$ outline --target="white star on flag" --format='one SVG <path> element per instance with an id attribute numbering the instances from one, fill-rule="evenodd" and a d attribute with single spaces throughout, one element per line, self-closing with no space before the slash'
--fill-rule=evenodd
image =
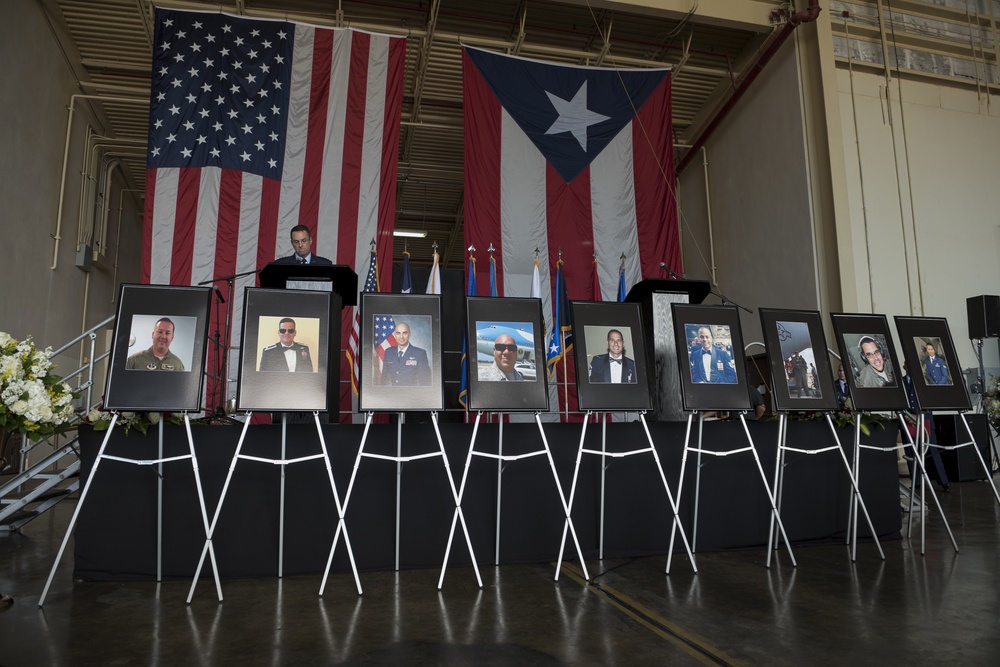
<path id="1" fill-rule="evenodd" d="M 591 111 L 587 107 L 587 82 L 585 79 L 580 88 L 571 100 L 565 100 L 546 90 L 546 94 L 559 115 L 545 133 L 546 135 L 568 132 L 574 136 L 585 153 L 587 149 L 587 130 L 589 126 L 594 125 L 609 119 L 610 117 Z"/>

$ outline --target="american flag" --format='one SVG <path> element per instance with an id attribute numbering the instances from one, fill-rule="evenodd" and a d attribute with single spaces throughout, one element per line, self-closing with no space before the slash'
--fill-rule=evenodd
<path id="1" fill-rule="evenodd" d="M 378 376 L 380 379 L 386 350 L 396 346 L 396 342 L 395 338 L 392 334 L 396 326 L 393 315 L 381 314 L 374 315 L 373 347 L 374 351 L 374 358 L 378 360 L 377 364 L 372 363 L 377 369 Z"/>
<path id="2" fill-rule="evenodd" d="M 354 395 L 358 395 L 360 384 L 359 367 L 360 363 L 359 356 L 359 345 L 361 325 L 361 311 L 360 306 L 354 306 L 353 324 L 349 339 L 347 357 L 351 368 L 352 388 Z M 370 251 L 369 266 L 362 292 L 379 292 L 378 266 L 377 254 L 373 246 Z"/>
<path id="3" fill-rule="evenodd" d="M 288 240 L 291 227 L 302 223 L 312 231 L 314 253 L 355 269 L 365 260 L 369 238 L 391 239 L 395 207 L 396 171 L 405 58 L 405 40 L 348 29 L 328 29 L 285 21 L 250 19 L 213 12 L 192 12 L 157 9 L 154 36 L 142 267 L 142 282 L 187 285 L 244 273 L 234 283 L 232 345 L 240 340 L 243 288 L 255 285 L 254 271 L 291 251 Z M 343 341 L 349 339 L 352 320 L 346 316 L 341 324 Z M 384 243 L 383 266 L 391 267 L 391 243 Z M 350 401 L 350 387 L 341 393 L 341 406 Z"/>

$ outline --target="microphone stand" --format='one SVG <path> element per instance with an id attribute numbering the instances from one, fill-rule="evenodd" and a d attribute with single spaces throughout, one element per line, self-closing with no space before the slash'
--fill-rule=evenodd
<path id="1" fill-rule="evenodd" d="M 212 285 L 217 297 L 221 303 L 227 303 L 218 287 L 213 284 L 225 281 L 227 285 L 228 305 L 226 309 L 225 336 L 222 342 L 218 341 L 219 333 L 217 328 L 215 334 L 217 351 L 222 357 L 216 372 L 218 373 L 219 389 L 216 398 L 217 403 L 208 418 L 233 423 L 234 421 L 227 416 L 225 408 L 227 395 L 230 364 L 229 356 L 233 315 L 233 305 L 235 290 L 235 281 L 240 278 L 251 275 L 257 274 L 263 269 L 256 269 L 227 276 L 217 277 L 197 283 L 197 285 Z"/>
<path id="2" fill-rule="evenodd" d="M 724 305 L 732 305 L 751 314 L 755 312 L 751 309 L 747 308 L 733 301 L 724 295 L 710 288 L 709 292 L 721 299 Z M 688 280 L 684 275 L 676 273 L 667 266 L 665 262 L 660 262 L 660 266 L 671 278 L 678 280 Z"/>
<path id="3" fill-rule="evenodd" d="M 716 296 L 721 299 L 723 305 L 731 305 L 743 310 L 750 314 L 754 314 L 753 310 L 743 306 L 729 299 L 729 298 L 713 289 L 709 289 L 710 293 Z"/>

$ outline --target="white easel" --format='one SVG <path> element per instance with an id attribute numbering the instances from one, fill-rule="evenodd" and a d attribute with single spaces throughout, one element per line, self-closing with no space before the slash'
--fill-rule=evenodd
<path id="1" fill-rule="evenodd" d="M 53 579 L 57 567 L 64 552 L 88 493 L 95 478 L 101 461 L 105 459 L 136 465 L 158 465 L 157 522 L 157 582 L 162 579 L 162 464 L 167 462 L 190 459 L 192 468 L 205 532 L 209 535 L 209 526 L 197 459 L 194 448 L 189 415 L 185 410 L 183 415 L 189 450 L 188 454 L 170 457 L 163 457 L 164 429 L 163 419 L 159 423 L 158 458 L 147 460 L 115 456 L 104 453 L 118 420 L 120 412 L 112 412 L 112 418 L 87 480 L 84 486 L 43 590 L 37 606 L 42 607 Z M 211 555 L 215 581 L 221 600 L 221 585 L 213 551 Z"/>
<path id="2" fill-rule="evenodd" d="M 797 565 L 775 501 L 775 496 L 769 486 L 743 412 L 739 412 L 739 418 L 748 441 L 748 446 L 725 451 L 705 450 L 702 445 L 704 415 L 704 411 L 699 411 L 697 443 L 695 447 L 691 447 L 691 430 L 694 417 L 694 413 L 689 414 L 688 419 L 677 497 L 677 503 L 679 507 L 682 495 L 684 475 L 689 451 L 697 452 L 696 476 L 695 481 L 695 501 L 692 543 L 696 551 L 696 546 L 699 506 L 701 463 L 701 455 L 723 457 L 746 452 L 751 452 L 758 470 L 771 507 L 772 519 L 776 523 L 785 542 L 793 567 Z M 770 568 L 770 540 L 769 538 L 767 567 Z M 671 531 L 671 544 L 673 541 L 673 535 L 677 523 Z"/>
<path id="3" fill-rule="evenodd" d="M 604 438 L 602 434 L 602 450 L 593 450 L 584 448 L 587 429 L 592 411 L 587 412 L 582 428 L 567 509 L 572 510 L 582 457 L 584 453 L 600 456 L 602 468 L 601 488 L 601 539 L 603 551 L 604 478 L 605 458 L 623 458 L 638 454 L 651 453 L 654 460 L 669 501 L 673 516 L 671 536 L 665 573 L 669 574 L 673 552 L 675 531 L 679 530 L 686 551 L 694 572 L 697 573 L 697 568 L 691 547 L 679 516 L 679 505 L 669 488 L 660 460 L 644 417 L 645 410 L 637 412 L 649 446 L 622 452 L 608 452 L 604 444 Z M 565 547 L 567 528 L 572 527 L 568 516 L 564 527 L 557 569 L 557 577 L 562 564 L 563 551 Z"/>
<path id="4" fill-rule="evenodd" d="M 782 413 L 779 418 L 778 453 L 775 464 L 774 487 L 778 505 L 780 508 L 784 479 L 785 453 L 789 451 L 809 455 L 814 455 L 831 451 L 838 452 L 852 485 L 854 500 L 859 503 L 873 536 L 875 536 L 874 526 L 860 492 L 857 481 L 857 470 L 852 471 L 842 447 L 830 414 L 826 413 L 826 421 L 829 427 L 835 444 L 825 447 L 807 449 L 787 446 L 787 413 Z M 775 529 L 775 520 L 772 516 L 769 532 L 767 565 L 770 565 L 772 546 L 778 538 Z M 851 560 L 854 561 L 856 556 L 856 541 L 852 541 Z M 876 536 L 876 542 L 882 561 L 886 558 Z M 857 516 L 851 513 L 852 520 Z M 853 526 L 849 525 L 849 534 Z M 792 547 L 788 542 L 789 551 Z"/>
<path id="5" fill-rule="evenodd" d="M 912 520 L 915 506 L 920 508 L 921 555 L 925 554 L 925 536 L 926 514 L 923 510 L 926 491 L 930 491 L 931 497 L 944 524 L 955 551 L 959 551 L 958 546 L 933 486 L 927 484 L 926 456 L 930 443 L 925 421 L 929 413 L 920 412 L 914 416 L 919 422 L 916 440 L 911 436 L 907 428 L 904 412 L 897 413 L 901 428 L 901 433 L 905 434 L 906 441 L 898 447 L 904 451 L 908 445 L 911 449 L 920 473 L 919 485 L 913 483 L 912 475 L 909 498 L 910 502 L 907 524 L 907 539 L 912 535 Z"/>
<path id="6" fill-rule="evenodd" d="M 232 459 L 222 491 L 210 525 L 207 526 L 207 538 L 192 583 L 186 603 L 191 602 L 206 555 L 210 553 L 215 568 L 215 559 L 212 539 L 238 459 L 243 459 L 281 466 L 279 512 L 278 576 L 283 577 L 284 508 L 285 494 L 285 467 L 290 464 L 323 458 L 338 514 L 338 524 L 333 542 L 334 548 L 342 531 L 358 592 L 362 593 L 361 585 L 344 519 L 346 504 L 342 505 L 333 477 L 332 469 L 324 436 L 320 423 L 318 410 L 312 412 L 321 447 L 321 453 L 292 459 L 286 459 L 287 435 L 287 413 L 282 413 L 281 438 L 281 456 L 277 459 L 246 455 L 241 453 L 251 421 L 252 412 L 247 412 L 242 432 Z M 218 601 L 224 600 L 217 576 Z M 325 575 L 319 592 L 322 596 L 326 581 Z M 333 558 L 333 548 L 329 558 Z"/>
<path id="7" fill-rule="evenodd" d="M 460 516 L 461 504 L 473 456 L 479 456 L 503 462 L 509 462 L 541 455 L 546 455 L 561 502 L 566 520 L 564 527 L 559 555 L 559 566 L 556 570 L 555 581 L 559 578 L 567 529 L 571 533 L 585 578 L 590 578 L 571 516 L 570 511 L 571 504 L 567 500 L 562 488 L 542 423 L 539 412 L 534 412 L 534 420 L 538 428 L 542 441 L 542 448 L 522 454 L 510 455 L 502 455 L 502 449 L 497 453 L 476 451 L 475 446 L 483 411 L 479 411 L 476 416 L 475 423 L 459 491 L 456 497 L 457 504 L 456 517 Z M 449 552 L 453 540 L 455 525 L 453 520 L 448 542 Z M 444 567 L 442 567 L 440 587 L 444 577 Z M 498 509 L 498 525 L 499 523 L 499 507 Z M 500 481 L 498 476 L 498 491 Z M 447 563 L 447 552 L 445 563 Z"/>
<path id="8" fill-rule="evenodd" d="M 921 473 L 919 484 L 919 494 L 916 488 L 911 488 L 910 501 L 910 510 L 908 519 L 907 536 L 912 532 L 913 507 L 923 507 L 926 490 L 930 490 L 931 497 L 947 530 L 955 551 L 960 551 L 933 486 L 927 483 L 926 454 L 930 447 L 948 451 L 971 446 L 975 452 L 999 505 L 1000 496 L 988 465 L 982 456 L 964 412 L 960 410 L 959 415 L 970 440 L 952 445 L 943 445 L 931 443 L 927 427 L 927 420 L 933 413 L 928 411 L 918 413 L 915 417 L 918 421 L 916 441 L 908 432 L 903 413 L 899 413 L 899 420 L 908 442 L 903 445 L 904 449 L 908 443 L 914 453 L 914 457 L 919 466 Z M 921 555 L 925 553 L 925 533 L 926 513 L 921 512 Z"/>
<path id="9" fill-rule="evenodd" d="M 343 509 L 346 512 L 362 457 L 392 461 L 398 464 L 416 460 L 437 457 L 441 457 L 442 462 L 456 506 L 441 574 L 437 589 L 441 589 L 450 553 L 456 522 L 460 521 L 464 533 L 469 554 L 479 587 L 483 585 L 471 540 L 461 507 L 461 494 L 456 488 L 441 435 L 436 411 L 431 411 L 431 417 L 440 451 L 410 456 L 403 456 L 399 453 L 393 456 L 370 453 L 364 451 L 374 414 L 373 412 L 366 413 L 365 426 L 349 485 L 345 495 Z M 339 526 L 329 556 L 320 591 L 321 596 L 327 579 L 340 532 Z M 397 528 L 397 566 L 398 564 L 398 526 Z"/>

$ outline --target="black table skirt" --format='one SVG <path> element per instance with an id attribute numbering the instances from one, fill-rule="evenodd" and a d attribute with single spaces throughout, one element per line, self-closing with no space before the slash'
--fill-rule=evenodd
<path id="1" fill-rule="evenodd" d="M 75 578 L 87 580 L 127 580 L 155 578 L 157 477 L 155 466 L 138 466 L 104 459 L 81 509 L 75 534 Z M 280 465 L 239 460 L 212 540 L 222 577 L 274 576 L 278 567 Z M 698 551 L 758 547 L 766 545 L 770 505 L 750 452 L 724 457 L 703 457 L 697 539 Z M 610 558 L 667 553 L 672 514 L 651 453 L 607 461 L 604 556 Z M 505 463 L 502 483 L 500 557 L 501 563 L 555 561 L 565 518 L 545 455 Z M 814 455 L 788 453 L 781 516 L 793 544 L 845 540 L 851 486 L 837 452 Z M 441 567 L 455 506 L 440 456 L 404 463 L 401 475 L 400 564 L 401 568 Z M 320 459 L 286 466 L 284 574 L 322 573 L 338 519 L 324 464 Z M 345 519 L 360 570 L 393 569 L 395 548 L 396 464 L 390 461 L 362 459 Z M 190 460 L 163 464 L 163 578 L 192 577 L 205 538 Z M 473 456 L 462 506 L 479 563 L 494 562 L 496 526 L 497 461 Z M 860 486 L 880 539 L 898 538 L 901 523 L 895 452 L 862 451 Z M 243 427 L 212 425 L 191 428 L 210 519 L 216 506 Z M 598 558 L 600 491 L 600 457 L 584 454 L 572 516 L 586 559 Z M 323 426 L 338 490 L 343 501 L 362 436 L 363 426 Z M 656 422 L 648 424 L 672 491 L 677 494 L 686 423 Z M 569 495 L 581 424 L 545 424 L 545 432 L 565 493 Z M 157 457 L 157 431 L 146 434 L 113 432 L 106 454 L 149 460 Z M 472 433 L 471 424 L 441 424 L 441 431 L 456 486 L 460 484 Z M 270 458 L 280 458 L 280 425 L 251 426 L 242 453 Z M 705 424 L 704 448 L 725 451 L 748 444 L 740 423 L 712 422 Z M 826 422 L 789 422 L 788 446 L 819 447 L 833 444 Z M 777 422 L 749 423 L 769 484 L 775 471 Z M 504 454 L 524 453 L 542 447 L 538 427 L 532 424 L 504 424 Z M 319 440 L 313 425 L 289 425 L 286 459 L 320 452 Z M 625 451 L 647 443 L 640 423 L 608 424 L 608 450 Z M 432 425 L 404 425 L 403 455 L 438 451 Z M 372 426 L 365 452 L 395 455 L 396 426 Z M 82 480 L 90 475 L 105 432 L 82 431 Z M 688 460 L 680 513 L 690 537 L 694 505 L 695 464 Z M 165 428 L 165 456 L 187 453 L 184 427 Z M 499 426 L 480 425 L 475 450 L 496 452 Z M 459 528 L 449 565 L 469 565 L 468 553 Z M 874 431 L 871 442 L 889 446 L 896 440 L 896 426 Z M 332 563 L 338 572 L 350 569 L 342 540 Z M 590 425 L 585 447 L 600 450 L 600 425 Z M 849 444 L 854 432 L 842 428 L 840 439 Z M 576 561 L 571 542 L 564 558 Z M 863 519 L 859 535 L 871 536 Z"/>

